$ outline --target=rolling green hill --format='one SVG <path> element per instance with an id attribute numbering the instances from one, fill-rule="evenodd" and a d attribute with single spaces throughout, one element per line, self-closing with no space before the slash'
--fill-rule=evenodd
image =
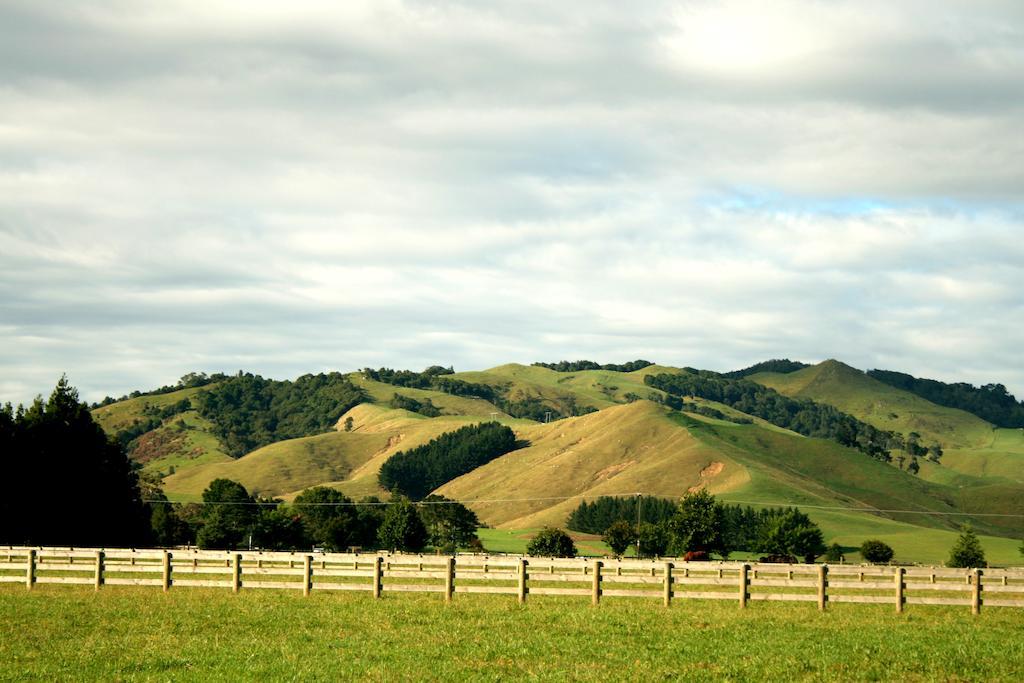
<path id="1" fill-rule="evenodd" d="M 991 438 L 992 426 L 979 418 L 964 411 L 936 405 L 915 395 L 880 382 L 858 370 L 835 360 L 828 360 L 819 364 L 790 373 L 759 373 L 746 377 L 750 380 L 771 388 L 786 396 L 810 399 L 833 406 L 879 429 L 907 434 L 917 431 L 925 443 L 937 441 L 947 448 L 984 446 Z"/>
<path id="2" fill-rule="evenodd" d="M 919 477 L 831 441 L 801 436 L 715 402 L 698 399 L 694 402 L 720 411 L 728 420 L 672 411 L 661 405 L 665 394 L 644 384 L 644 376 L 684 371 L 655 365 L 627 373 L 603 370 L 559 372 L 543 367 L 509 364 L 482 371 L 454 373 L 445 377 L 495 388 L 496 402 L 534 399 L 558 414 L 586 413 L 545 423 L 513 418 L 490 401 L 433 390 L 396 387 L 353 372 L 347 377 L 365 392 L 367 400 L 344 413 L 333 431 L 272 443 L 235 459 L 228 457 L 207 422 L 192 409 L 174 416 L 140 439 L 134 455 L 145 470 L 163 476 L 165 492 L 175 501 L 197 500 L 210 481 L 221 476 L 239 481 L 253 494 L 290 499 L 309 486 L 326 484 L 356 498 L 368 495 L 387 496 L 377 485 L 377 472 L 389 457 L 467 424 L 497 419 L 528 444 L 445 484 L 436 492 L 466 502 L 486 524 L 510 531 L 563 524 L 582 498 L 636 493 L 675 498 L 703 486 L 725 501 L 758 506 L 800 505 L 822 526 L 827 539 L 848 546 L 848 558 L 856 559 L 854 547 L 867 536 L 890 540 L 900 559 L 941 562 L 961 522 L 969 521 L 982 532 L 1003 537 L 983 539 L 1001 561 L 1010 562 L 1014 554 L 1024 512 L 1024 431 L 996 428 L 964 411 L 938 406 L 834 360 L 786 373 L 757 373 L 747 378 L 790 396 L 828 404 L 878 428 L 902 433 L 919 432 L 922 442 L 938 441 L 946 451 L 940 466 L 923 460 Z M 146 406 L 159 408 L 197 397 L 198 388 L 122 401 L 93 410 L 98 420 L 111 435 L 145 416 Z M 442 415 L 433 418 L 388 406 L 395 393 L 437 406 Z M 728 421 L 750 417 L 750 425 Z"/>

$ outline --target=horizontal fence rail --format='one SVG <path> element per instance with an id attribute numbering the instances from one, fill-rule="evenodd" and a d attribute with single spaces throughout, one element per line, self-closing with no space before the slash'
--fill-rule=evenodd
<path id="1" fill-rule="evenodd" d="M 390 592 L 429 592 L 442 594 L 447 603 L 457 593 L 507 594 L 523 604 L 531 594 L 588 597 L 595 606 L 605 598 L 651 598 L 669 606 L 676 600 L 727 600 L 745 608 L 750 601 L 790 601 L 814 603 L 823 611 L 829 603 L 890 603 L 898 613 L 908 605 L 948 605 L 969 607 L 974 615 L 983 607 L 1024 607 L 1024 569 L 964 569 L 839 565 L 793 565 L 723 562 L 578 558 L 573 559 L 476 555 L 439 556 L 433 555 L 214 551 L 185 550 L 0 547 L 0 583 L 22 583 L 29 589 L 38 584 L 81 584 L 99 589 L 105 585 L 153 586 L 168 592 L 172 587 L 204 587 L 232 589 L 282 589 L 302 592 L 340 590 L 369 592 L 376 598 Z"/>

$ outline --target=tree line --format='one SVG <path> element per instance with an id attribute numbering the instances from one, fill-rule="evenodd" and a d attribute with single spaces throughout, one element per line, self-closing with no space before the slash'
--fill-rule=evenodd
<path id="1" fill-rule="evenodd" d="M 722 377 L 733 379 L 741 379 L 751 375 L 763 372 L 768 372 L 786 374 L 794 372 L 811 366 L 805 363 L 788 359 L 774 359 L 763 361 L 742 369 L 723 373 L 720 373 Z"/>
<path id="2" fill-rule="evenodd" d="M 754 508 L 719 503 L 704 489 L 687 494 L 679 501 L 655 497 L 618 497 L 602 496 L 591 502 L 583 501 L 567 518 L 567 527 L 573 530 L 601 535 L 616 554 L 620 555 L 639 541 L 640 552 L 650 556 L 660 556 L 670 552 L 677 555 L 689 553 L 717 554 L 724 558 L 737 551 L 764 553 L 771 560 L 787 560 L 794 557 L 809 558 L 809 562 L 826 551 L 820 529 L 798 508 Z M 640 524 L 636 524 L 639 512 Z"/>
<path id="3" fill-rule="evenodd" d="M 552 398 L 528 395 L 521 392 L 513 393 L 511 383 L 505 382 L 495 385 L 471 382 L 449 376 L 455 371 L 450 367 L 432 366 L 421 372 L 383 368 L 376 369 L 366 368 L 361 370 L 362 374 L 372 380 L 397 386 L 433 390 L 457 396 L 482 399 L 491 403 L 510 416 L 537 421 L 545 421 L 549 418 L 560 419 L 566 417 L 587 414 L 597 409 L 590 406 L 580 406 L 573 394 L 565 394 Z"/>
<path id="4" fill-rule="evenodd" d="M 276 381 L 249 373 L 240 373 L 200 392 L 195 399 L 199 414 L 213 423 L 213 432 L 220 440 L 229 456 L 239 457 L 258 448 L 278 441 L 321 433 L 332 429 L 341 415 L 357 404 L 368 400 L 364 392 L 344 375 L 336 372 L 304 375 L 293 381 Z"/>
<path id="5" fill-rule="evenodd" d="M 789 398 L 772 389 L 748 380 L 726 378 L 713 372 L 647 375 L 644 380 L 648 385 L 680 398 L 692 396 L 718 402 L 740 411 L 766 420 L 771 423 L 807 436 L 829 439 L 858 450 L 873 458 L 887 462 L 892 459 L 888 446 L 894 435 L 890 432 L 880 430 L 832 407 L 806 399 Z"/>
<path id="6" fill-rule="evenodd" d="M 397 409 L 402 409 L 429 417 L 436 417 L 442 414 L 441 410 L 433 404 L 430 398 L 426 398 L 421 401 L 409 396 L 403 395 L 396 392 L 389 402 L 389 407 Z"/>
<path id="7" fill-rule="evenodd" d="M 593 361 L 586 360 L 570 361 L 563 360 L 555 363 L 535 362 L 530 365 L 545 368 L 558 372 L 565 373 L 592 370 L 601 370 L 628 373 L 648 367 L 655 363 L 645 360 L 639 359 L 621 364 L 599 364 Z"/>
<path id="8" fill-rule="evenodd" d="M 378 481 L 382 488 L 408 497 L 414 500 L 422 499 L 434 489 L 511 451 L 519 446 L 514 433 L 510 428 L 494 421 L 465 426 L 443 434 L 425 444 L 406 451 L 399 451 L 384 462 L 379 472 Z"/>
<path id="9" fill-rule="evenodd" d="M 77 546 L 123 546 L 144 545 L 150 541 L 150 511 L 143 501 L 136 471 L 118 442 L 110 438 L 93 419 L 87 405 L 79 399 L 78 393 L 63 376 L 47 400 L 38 397 L 30 406 L 13 409 L 9 403 L 0 408 L 0 467 L 8 484 L 0 501 L 0 544 Z"/>
<path id="10" fill-rule="evenodd" d="M 937 380 L 917 378 L 905 373 L 876 369 L 867 371 L 868 375 L 888 385 L 908 391 L 925 399 L 942 406 L 964 410 L 1000 427 L 1009 428 L 1024 428 L 1024 402 L 1019 401 L 1001 384 L 988 384 L 977 387 L 968 383 L 945 383 Z"/>
<path id="11" fill-rule="evenodd" d="M 203 372 L 190 372 L 180 378 L 176 384 L 163 386 L 153 390 L 145 392 L 138 390 L 133 391 L 118 398 L 107 396 L 101 401 L 91 404 L 93 409 L 114 403 L 144 396 L 160 395 L 170 393 L 184 389 L 204 386 L 227 379 L 228 375 L 221 373 L 214 373 L 209 375 Z"/>
<path id="12" fill-rule="evenodd" d="M 418 504 L 398 495 L 387 502 L 372 496 L 355 501 L 334 489 L 322 485 L 306 489 L 290 503 L 251 495 L 241 483 L 227 479 L 215 479 L 202 493 L 202 503 L 154 505 L 153 526 L 156 543 L 167 547 L 194 544 L 205 549 L 257 548 L 270 550 L 319 549 L 343 553 L 354 547 L 363 550 L 395 550 L 418 552 L 429 546 L 448 552 L 463 548 L 479 548 L 476 532 L 479 522 L 475 513 L 459 503 L 437 495 L 429 496 Z"/>

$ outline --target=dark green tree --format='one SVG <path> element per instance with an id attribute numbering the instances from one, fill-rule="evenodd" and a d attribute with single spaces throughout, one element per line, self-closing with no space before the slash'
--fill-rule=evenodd
<path id="1" fill-rule="evenodd" d="M 291 550 L 309 547 L 301 517 L 288 506 L 270 504 L 261 506 L 259 515 L 255 521 L 252 533 L 254 546 L 262 549 L 273 550 Z"/>
<path id="2" fill-rule="evenodd" d="M 967 568 L 977 568 L 986 566 L 985 554 L 979 540 L 972 527 L 968 524 L 961 527 L 961 533 L 951 550 L 949 558 L 946 563 L 948 567 Z"/>
<path id="3" fill-rule="evenodd" d="M 420 517 L 427 531 L 429 545 L 451 554 L 459 548 L 470 547 L 477 538 L 477 530 L 479 523 L 477 515 L 463 504 L 440 495 L 433 494 L 426 497 L 418 507 Z"/>
<path id="4" fill-rule="evenodd" d="M 202 526 L 197 535 L 197 544 L 203 549 L 230 549 L 240 547 L 248 543 L 249 536 L 255 532 L 255 525 L 260 513 L 255 501 L 240 483 L 224 478 L 219 478 L 212 481 L 202 494 Z"/>
<path id="5" fill-rule="evenodd" d="M 558 528 L 544 527 L 529 542 L 527 548 L 527 554 L 531 556 L 556 557 L 576 557 L 577 550 L 571 537 L 564 531 Z"/>
<path id="6" fill-rule="evenodd" d="M 517 444 L 514 431 L 496 421 L 465 426 L 453 431 L 445 433 L 425 444 L 409 450 L 396 453 L 382 464 L 378 477 L 381 487 L 418 501 L 440 486 L 516 448 Z"/>
<path id="7" fill-rule="evenodd" d="M 636 538 L 636 532 L 633 526 L 623 520 L 619 520 L 609 525 L 602 536 L 602 540 L 608 545 L 614 554 L 619 557 L 623 556 L 626 551 L 634 542 Z"/>
<path id="8" fill-rule="evenodd" d="M 359 545 L 352 541 L 355 534 L 355 513 L 351 499 L 334 489 L 323 486 L 317 486 L 304 490 L 293 502 L 292 507 L 300 518 L 308 545 L 318 546 L 332 552 L 343 552 L 351 545 Z"/>
<path id="9" fill-rule="evenodd" d="M 417 552 L 423 549 L 427 541 L 427 531 L 414 506 L 407 498 L 400 498 L 387 507 L 381 524 L 378 531 L 378 540 L 382 548 L 390 550 L 399 550 L 413 552 Z"/>
<path id="10" fill-rule="evenodd" d="M 771 518 L 761 527 L 758 548 L 759 552 L 775 555 L 794 556 L 802 559 L 807 563 L 813 563 L 816 557 L 824 553 L 826 549 L 821 531 L 804 513 L 791 509 L 782 515 Z"/>
<path id="11" fill-rule="evenodd" d="M 894 553 L 893 549 L 888 545 L 880 540 L 870 539 L 863 542 L 860 548 L 860 552 L 863 559 L 868 562 L 876 564 L 887 563 L 892 560 Z"/>
<path id="12" fill-rule="evenodd" d="M 641 557 L 661 557 L 667 553 L 671 537 L 668 528 L 668 521 L 662 521 L 657 523 L 642 522 L 639 526 L 637 531 Z"/>
<path id="13" fill-rule="evenodd" d="M 357 503 L 354 524 L 354 529 L 351 539 L 351 545 L 364 549 L 378 548 L 378 532 L 383 522 L 387 504 L 376 496 L 366 496 Z"/>
<path id="14" fill-rule="evenodd" d="M 678 505 L 678 511 L 671 519 L 668 526 L 671 537 L 670 546 L 674 553 L 681 555 L 693 551 L 698 551 L 724 553 L 726 549 L 723 533 L 723 508 L 705 488 L 685 495 Z"/>
<path id="15" fill-rule="evenodd" d="M 26 409 L 13 410 L 9 404 L 0 409 L 0 470 L 8 485 L 0 502 L 0 544 L 84 546 L 131 546 L 151 543 L 150 510 L 143 502 L 136 473 L 121 447 L 109 439 L 99 425 L 93 421 L 87 405 L 79 400 L 78 393 L 63 376 L 46 402 L 39 397 Z"/>

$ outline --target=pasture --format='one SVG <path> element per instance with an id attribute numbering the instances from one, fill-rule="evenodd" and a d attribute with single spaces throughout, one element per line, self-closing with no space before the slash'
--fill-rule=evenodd
<path id="1" fill-rule="evenodd" d="M 214 589 L 184 589 L 167 593 L 143 587 L 113 586 L 97 592 L 85 587 L 45 585 L 28 592 L 21 585 L 0 585 L 0 680 L 168 680 L 499 679 L 528 677 L 542 680 L 679 679 L 696 680 L 1019 680 L 1024 678 L 1024 609 L 992 609 L 974 618 L 963 608 L 920 606 L 898 615 L 887 605 L 836 604 L 822 614 L 810 603 L 753 603 L 743 611 L 734 604 L 709 601 L 678 603 L 667 609 L 655 602 L 635 599 L 608 601 L 596 609 L 584 600 L 554 596 L 520 605 L 502 595 L 460 595 L 448 605 L 438 594 L 387 594 L 378 600 L 350 592 L 315 592 L 307 598 L 293 591 L 232 592 Z"/>

